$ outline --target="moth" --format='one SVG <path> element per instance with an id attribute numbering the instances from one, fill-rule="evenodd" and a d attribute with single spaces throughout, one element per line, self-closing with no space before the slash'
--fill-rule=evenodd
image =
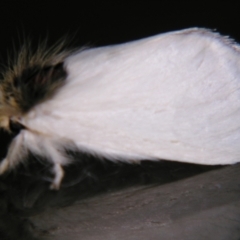
<path id="1" fill-rule="evenodd" d="M 183 30 L 166 33 L 133 42 L 110 46 L 70 51 L 64 51 L 60 46 L 49 50 L 40 47 L 35 53 L 29 51 L 28 47 L 23 47 L 18 56 L 2 75 L 0 83 L 0 126 L 10 132 L 18 128 L 18 133 L 9 146 L 6 158 L 1 161 L 0 168 L 1 174 L 23 162 L 29 151 L 51 161 L 54 177 L 51 188 L 58 189 L 64 176 L 63 167 L 73 161 L 66 151 L 68 150 L 84 152 L 115 161 L 135 162 L 147 159 L 157 161 L 162 159 L 199 164 L 234 164 L 240 161 L 240 49 L 238 44 L 226 37 L 206 29 L 191 28 Z"/>

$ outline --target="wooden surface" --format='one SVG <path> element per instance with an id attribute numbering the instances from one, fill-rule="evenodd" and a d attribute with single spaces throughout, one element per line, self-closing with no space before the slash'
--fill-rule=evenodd
<path id="1" fill-rule="evenodd" d="M 86 165 L 74 166 L 67 169 L 66 178 L 60 191 L 49 191 L 50 176 L 44 174 L 44 168 L 20 168 L 16 172 L 3 177 L 0 183 L 0 240 L 69 240 L 103 240 L 144 240 L 148 239 L 153 240 L 189 239 L 200 240 L 204 239 L 233 240 L 240 240 L 240 164 L 220 168 L 167 162 L 153 163 L 147 161 L 139 165 L 132 165 L 114 164 L 97 160 L 88 159 Z"/>
<path id="2" fill-rule="evenodd" d="M 240 238 L 240 165 L 236 165 L 201 174 L 187 179 L 162 185 L 154 185 L 135 187 L 131 187 L 123 190 L 107 193 L 82 201 L 76 202 L 70 206 L 59 209 L 51 209 L 41 214 L 29 218 L 35 227 L 35 231 L 42 234 L 46 239 L 57 240 L 63 240 L 67 239 L 76 240 L 80 239 L 89 240 L 112 240 L 116 239 L 133 240 L 159 239 L 163 240 L 178 239 L 192 239 L 199 240 L 206 239 L 231 240 Z"/>
<path id="3" fill-rule="evenodd" d="M 45 232 L 47 239 L 58 240 L 63 240 L 67 239 L 76 240 L 80 239 L 89 240 L 112 240 L 116 239 L 133 240 L 159 239 L 163 240 L 178 239 L 193 239 L 197 240 L 208 239 L 228 240 L 240 238 L 240 165 L 233 166 L 209 172 L 183 180 L 163 185 L 153 185 L 142 187 L 134 187 L 110 193 L 108 193 L 75 203 L 71 206 L 56 210 L 51 210 L 30 218 L 35 227 L 38 232 Z"/>

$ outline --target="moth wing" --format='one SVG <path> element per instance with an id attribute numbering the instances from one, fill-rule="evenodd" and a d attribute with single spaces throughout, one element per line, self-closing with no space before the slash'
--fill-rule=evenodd
<path id="1" fill-rule="evenodd" d="M 138 41 L 114 46 L 91 49 L 75 53 L 66 60 L 65 64 L 68 74 L 67 82 L 53 98 L 37 106 L 24 120 L 27 126 L 52 136 L 73 141 L 79 149 L 112 159 L 118 158 L 128 161 L 139 159 L 162 159 L 204 164 L 227 164 L 239 161 L 240 153 L 239 143 L 240 133 L 240 80 L 240 62 L 239 47 L 228 39 L 203 29 L 189 29 L 186 30 L 163 34 Z"/>

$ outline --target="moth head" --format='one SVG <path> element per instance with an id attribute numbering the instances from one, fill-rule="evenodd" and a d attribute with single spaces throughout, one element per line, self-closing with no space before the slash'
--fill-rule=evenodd
<path id="1" fill-rule="evenodd" d="M 64 83 L 67 74 L 64 65 L 64 60 L 71 52 L 63 49 L 64 45 L 62 42 L 50 48 L 47 48 L 46 43 L 41 44 L 35 51 L 31 50 L 31 44 L 29 43 L 25 44 L 12 60 L 8 59 L 8 65 L 2 74 L 0 82 L 0 127 L 9 130 L 9 121 L 17 121 L 38 104 L 52 97 L 56 92 Z"/>

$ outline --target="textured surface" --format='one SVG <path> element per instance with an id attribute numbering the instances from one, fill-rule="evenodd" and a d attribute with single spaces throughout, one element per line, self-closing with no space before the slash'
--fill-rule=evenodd
<path id="1" fill-rule="evenodd" d="M 85 200 L 75 203 L 68 207 L 57 209 L 50 209 L 41 214 L 29 218 L 34 227 L 34 232 L 45 239 L 58 240 L 72 239 L 97 240 L 103 239 L 108 240 L 119 239 L 134 240 L 159 239 L 163 240 L 178 239 L 194 239 L 199 240 L 206 239 L 231 240 L 240 238 L 240 165 L 237 165 L 211 171 L 192 177 L 167 184 L 160 185 L 158 184 L 145 186 L 126 188 L 127 189 L 107 193 Z"/>

